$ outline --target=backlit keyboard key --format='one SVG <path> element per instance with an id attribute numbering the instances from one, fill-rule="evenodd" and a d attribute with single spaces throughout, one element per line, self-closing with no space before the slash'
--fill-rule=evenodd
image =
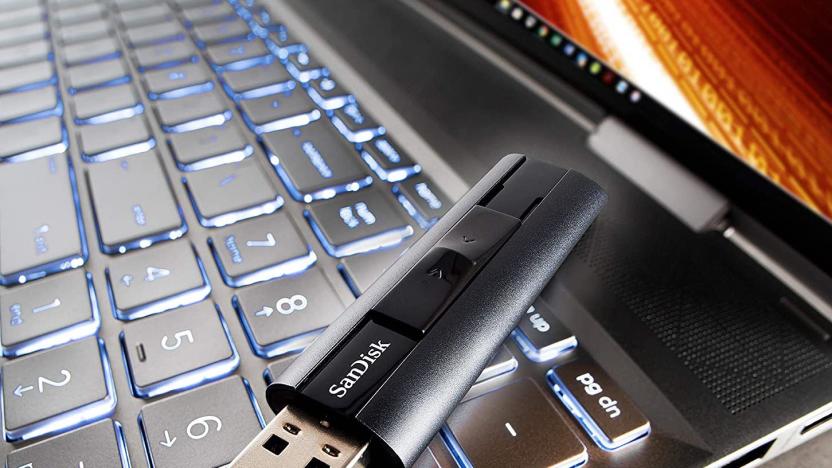
<path id="1" fill-rule="evenodd" d="M 208 241 L 221 274 L 226 284 L 233 287 L 239 287 L 275 278 L 301 273 L 313 265 L 317 258 L 304 239 L 300 236 L 288 215 L 282 212 L 272 214 L 237 223 L 214 231 Z"/>
<path id="2" fill-rule="evenodd" d="M 33 41 L 47 37 L 48 31 L 46 22 L 35 22 L 35 23 L 2 29 L 0 29 L 0 47 L 14 46 Z"/>
<path id="3" fill-rule="evenodd" d="M 505 345 L 502 345 L 492 358 L 488 365 L 484 368 L 480 375 L 476 379 L 475 384 L 477 384 L 485 382 L 514 371 L 518 366 L 518 362 Z"/>
<path id="4" fill-rule="evenodd" d="M 584 357 L 578 360 L 556 367 L 547 374 L 555 394 L 583 427 L 591 438 L 604 450 L 616 450 L 648 435 L 650 431 L 650 423 L 632 401 L 602 368 L 590 358 Z"/>
<path id="5" fill-rule="evenodd" d="M 392 265 L 404 252 L 409 245 L 409 241 L 405 241 L 404 243 L 393 248 L 378 250 L 358 255 L 355 255 L 342 259 L 338 267 L 341 274 L 354 295 L 357 297 L 364 293 L 388 267 Z"/>
<path id="6" fill-rule="evenodd" d="M 169 313 L 159 315 L 125 325 L 121 338 L 134 395 L 143 398 L 150 398 L 216 380 L 229 374 L 239 365 L 239 358 L 221 314 L 211 302 L 206 301 Z"/>
<path id="7" fill-rule="evenodd" d="M 46 61 L 42 61 L 20 66 L 0 69 L 0 93 L 23 90 L 45 86 L 55 81 L 54 71 L 51 62 Z"/>
<path id="8" fill-rule="evenodd" d="M 106 417 L 114 411 L 116 399 L 109 362 L 103 342 L 91 337 L 80 341 L 4 363 L 2 370 L 2 385 L 4 409 L 3 415 L 6 440 L 14 442 L 59 433 L 72 429 L 86 422 Z"/>
<path id="9" fill-rule="evenodd" d="M 67 46 L 63 48 L 64 61 L 68 67 L 115 58 L 121 55 L 120 47 L 115 39 L 111 37 L 107 37 L 102 39 L 96 39 Z"/>
<path id="10" fill-rule="evenodd" d="M 271 162 L 292 196 L 295 200 L 308 202 L 331 198 L 342 192 L 358 190 L 371 184 L 372 180 L 358 159 L 354 148 L 342 139 L 326 120 L 319 120 L 302 127 L 270 133 L 262 137 Z"/>
<path id="11" fill-rule="evenodd" d="M 243 118 L 251 130 L 258 135 L 307 124 L 320 118 L 321 113 L 301 90 L 295 90 L 257 98 L 240 101 L 240 107 L 243 113 Z"/>
<path id="12" fill-rule="evenodd" d="M 163 130 L 170 133 L 178 133 L 192 131 L 211 126 L 222 125 L 231 118 L 232 114 L 227 108 L 225 101 L 213 90 L 203 94 L 193 95 L 174 100 L 161 100 L 156 103 L 156 112 Z"/>
<path id="13" fill-rule="evenodd" d="M 250 41 L 241 41 L 214 45 L 206 48 L 206 52 L 209 59 L 216 69 L 225 71 L 230 70 L 241 70 L 259 64 L 266 63 L 274 59 L 261 40 L 257 39 Z"/>
<path id="14" fill-rule="evenodd" d="M 206 276 L 203 264 L 190 244 L 183 240 L 157 246 L 151 249 L 142 249 L 112 260 L 106 270 L 107 286 L 115 317 L 121 320 L 132 320 L 197 302 L 207 297 L 211 289 Z"/>
<path id="15" fill-rule="evenodd" d="M 224 466 L 232 461 L 260 431 L 264 423 L 248 386 L 238 377 L 234 376 L 179 395 L 148 404 L 141 411 L 139 421 L 151 466 L 162 467 L 180 467 L 195 466 L 195 456 L 199 461 L 199 466 L 212 467 Z"/>
<path id="16" fill-rule="evenodd" d="M 129 82 L 130 78 L 126 67 L 121 59 L 115 59 L 106 61 L 72 67 L 67 70 L 67 81 L 70 93 L 74 94 L 94 87 L 112 85 Z"/>
<path id="17" fill-rule="evenodd" d="M 45 39 L 38 40 L 19 45 L 0 47 L 0 68 L 14 67 L 44 60 L 48 60 L 51 54 L 51 47 L 49 41 Z"/>
<path id="18" fill-rule="evenodd" d="M 0 124 L 6 124 L 15 121 L 20 121 L 31 120 L 53 115 L 61 115 L 62 111 L 62 105 L 59 100 L 55 88 L 50 86 L 21 92 L 0 95 Z"/>
<path id="19" fill-rule="evenodd" d="M 0 336 L 2 340 L 3 355 L 7 357 L 15 357 L 56 346 L 92 335 L 97 331 L 100 321 L 99 311 L 91 276 L 79 269 L 6 291 L 0 298 Z"/>
<path id="20" fill-rule="evenodd" d="M 206 227 L 220 227 L 246 219 L 272 213 L 281 207 L 284 202 L 256 160 L 248 159 L 239 163 L 228 164 L 190 174 L 184 178 L 194 209 L 202 225 Z"/>
<path id="21" fill-rule="evenodd" d="M 156 68 L 162 66 L 189 61 L 195 61 L 195 56 L 196 52 L 190 41 L 174 41 L 139 48 L 134 51 L 136 61 L 141 71 Z"/>
<path id="22" fill-rule="evenodd" d="M 92 90 L 78 94 L 72 98 L 76 124 L 82 125 L 107 123 L 113 121 L 128 118 L 143 112 L 143 107 L 136 92 L 131 84 L 126 84 Z M 144 137 L 150 137 L 145 132 Z"/>
<path id="23" fill-rule="evenodd" d="M 52 466 L 59 460 L 67 466 L 88 468 L 101 467 L 129 467 L 127 451 L 120 425 L 109 418 L 74 431 L 15 450 L 7 456 L 6 466 L 10 468 L 30 468 Z"/>
<path id="24" fill-rule="evenodd" d="M 577 341 L 574 336 L 554 315 L 548 307 L 540 301 L 536 301 L 521 319 L 517 329 L 512 332 L 513 337 L 525 355 L 531 360 L 537 362 L 542 362 L 553 359 L 565 352 L 577 347 Z"/>
<path id="25" fill-rule="evenodd" d="M 0 284 L 8 285 L 25 282 L 51 273 L 81 266 L 86 260 L 87 248 L 80 219 L 74 176 L 64 154 L 26 162 L 0 165 L 0 210 L 3 214 L 0 227 Z M 20 196 L 27 193 L 34 196 Z"/>
<path id="26" fill-rule="evenodd" d="M 13 162 L 33 159 L 62 153 L 66 150 L 68 145 L 66 132 L 59 117 L 49 117 L 49 118 L 14 124 L 0 126 L 0 161 L 4 160 Z"/>
<path id="27" fill-rule="evenodd" d="M 354 103 L 350 103 L 345 106 L 335 110 L 332 117 L 332 122 L 345 138 L 354 143 L 360 143 L 365 142 L 385 133 L 385 129 L 381 126 L 373 119 L 366 114 Z"/>
<path id="28" fill-rule="evenodd" d="M 209 75 L 200 64 L 191 63 L 165 69 L 147 72 L 144 78 L 147 87 L 149 98 L 154 99 L 171 99 L 209 91 L 214 87 Z"/>
<path id="29" fill-rule="evenodd" d="M 155 44 L 178 40 L 180 41 L 184 39 L 185 33 L 178 21 L 174 20 L 168 20 L 148 25 L 126 28 L 126 34 L 128 42 L 135 48 Z"/>
<path id="30" fill-rule="evenodd" d="M 269 95 L 293 89 L 294 83 L 285 68 L 279 62 L 273 62 L 268 64 L 260 65 L 240 71 L 229 71 L 222 74 L 221 78 L 225 89 L 229 96 L 236 100 L 243 99 L 250 99 Z"/>
<path id="31" fill-rule="evenodd" d="M 313 269 L 297 277 L 282 279 L 259 284 L 240 290 L 233 300 L 234 304 L 254 351 L 263 358 L 270 358 L 292 352 L 300 351 L 313 341 L 321 330 L 330 324 L 344 310 L 345 306 L 322 273 L 317 269 Z"/>
<path id="32" fill-rule="evenodd" d="M 255 148 L 246 141 L 241 132 L 235 124 L 230 122 L 220 126 L 215 126 L 178 134 L 172 134 L 168 139 L 179 168 L 184 171 L 194 171 L 241 161 L 253 154 Z"/>
<path id="33" fill-rule="evenodd" d="M 346 194 L 337 198 L 313 205 L 306 209 L 305 215 L 327 253 L 335 257 L 344 257 L 396 245 L 412 235 L 414 231 L 396 208 L 376 189 L 369 189 L 359 192 Z"/>
<path id="34" fill-rule="evenodd" d="M 151 4 L 144 7 L 132 9 L 126 11 L 122 11 L 120 15 L 121 21 L 127 28 L 150 24 L 157 24 L 174 17 L 173 13 L 169 6 L 163 3 Z"/>
<path id="35" fill-rule="evenodd" d="M 306 83 L 312 80 L 318 79 L 325 75 L 327 72 L 323 65 L 315 59 L 307 51 L 302 51 L 287 56 L 285 65 L 288 72 L 298 81 L 302 83 Z"/>
<path id="36" fill-rule="evenodd" d="M 101 162 L 119 158 L 147 151 L 156 146 L 143 115 L 134 117 L 95 125 L 80 126 L 78 137 L 83 159 L 89 162 Z"/>
<path id="37" fill-rule="evenodd" d="M 379 178 L 388 182 L 398 182 L 420 172 L 422 167 L 417 164 L 394 143 L 392 139 L 385 137 L 381 137 L 361 145 L 361 156 L 368 165 Z"/>
<path id="38" fill-rule="evenodd" d="M 581 465 L 587 461 L 587 452 L 585 447 L 554 408 L 541 389 L 530 380 L 524 379 L 468 401 L 458 406 L 447 420 L 447 426 L 441 434 L 463 466 L 525 467 L 540 466 L 565 468 Z"/>
<path id="39" fill-rule="evenodd" d="M 431 227 L 451 207 L 451 202 L 443 192 L 437 188 L 433 182 L 423 176 L 416 176 L 401 182 L 393 186 L 393 192 L 399 202 L 408 214 L 424 229 Z"/>
<path id="40" fill-rule="evenodd" d="M 89 166 L 87 171 L 101 251 L 109 254 L 122 253 L 132 249 L 147 247 L 157 242 L 175 239 L 182 236 L 187 229 L 173 195 L 167 184 L 167 180 L 155 152 L 150 152 Z"/>
<path id="41" fill-rule="evenodd" d="M 316 80 L 311 80 L 308 84 L 308 92 L 313 101 L 321 108 L 327 110 L 334 110 L 354 101 L 353 97 L 339 86 L 336 81 L 329 77 L 323 77 Z"/>
<path id="42" fill-rule="evenodd" d="M 104 15 L 105 10 L 103 5 L 94 2 L 83 5 L 75 6 L 67 8 L 55 9 L 51 16 L 56 19 L 57 23 L 63 27 L 97 19 L 101 19 Z"/>
<path id="43" fill-rule="evenodd" d="M 44 5 L 34 4 L 33 5 L 11 11 L 7 11 L 0 15 L 0 28 L 5 28 L 19 25 L 28 24 L 44 20 L 46 17 Z"/>
<path id="44" fill-rule="evenodd" d="M 67 45 L 87 41 L 104 37 L 110 35 L 111 29 L 109 21 L 103 20 L 95 20 L 60 28 L 58 35 L 63 44 Z"/>
<path id="45" fill-rule="evenodd" d="M 248 25 L 242 19 L 236 18 L 231 20 L 195 26 L 193 29 L 197 42 L 202 47 L 228 41 L 238 39 L 247 39 L 252 34 Z"/>
<path id="46" fill-rule="evenodd" d="M 183 9 L 182 14 L 185 20 L 186 24 L 193 25 L 207 24 L 216 22 L 231 18 L 236 15 L 230 4 L 224 2 L 214 3 L 215 4 L 204 5 Z"/>

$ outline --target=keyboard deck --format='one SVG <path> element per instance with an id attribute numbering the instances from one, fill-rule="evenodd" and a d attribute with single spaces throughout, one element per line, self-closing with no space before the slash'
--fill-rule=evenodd
<path id="1" fill-rule="evenodd" d="M 0 333 L 2 344 L 3 451 L 9 468 L 65 465 L 68 459 L 76 466 L 222 466 L 231 460 L 272 416 L 263 398 L 265 385 L 392 262 L 445 212 L 452 202 L 305 44 L 279 14 L 253 1 L 166 0 L 0 0 Z M 576 346 L 575 338 L 553 318 L 536 316 L 528 329 L 519 328 L 480 377 L 480 382 L 499 380 L 523 366 L 553 360 Z M 555 397 L 520 378 L 491 403 L 476 397 L 476 405 L 503 406 L 506 398 L 537 402 L 538 416 L 525 410 L 524 421 L 544 415 L 556 431 L 574 435 L 579 425 L 562 421 L 554 409 Z M 441 436 L 460 465 L 490 458 L 488 449 L 462 423 L 465 403 Z M 587 459 L 583 443 L 576 436 L 555 462 L 575 465 Z M 520 422 L 497 429 L 516 439 Z M 554 373 L 548 385 L 541 374 L 537 386 L 557 387 Z M 424 467 L 442 460 L 426 451 Z M 628 442 L 645 434 L 627 431 Z M 522 451 L 537 442 L 523 438 Z"/>

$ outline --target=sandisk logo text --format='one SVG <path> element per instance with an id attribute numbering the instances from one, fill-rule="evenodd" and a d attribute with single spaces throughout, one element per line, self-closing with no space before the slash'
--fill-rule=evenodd
<path id="1" fill-rule="evenodd" d="M 376 342 L 371 343 L 366 353 L 361 353 L 358 359 L 352 362 L 349 370 L 345 376 L 341 378 L 338 384 L 334 384 L 329 387 L 329 393 L 340 399 L 347 395 L 349 389 L 352 388 L 386 350 L 390 347 L 391 343 L 384 343 L 381 339 Z"/>

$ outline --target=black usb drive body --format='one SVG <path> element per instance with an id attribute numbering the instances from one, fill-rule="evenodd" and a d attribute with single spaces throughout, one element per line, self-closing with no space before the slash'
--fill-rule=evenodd
<path id="1" fill-rule="evenodd" d="M 606 194 L 593 182 L 578 173 L 519 155 L 508 155 L 493 168 L 298 357 L 267 389 L 267 401 L 278 417 L 235 461 L 233 466 L 409 466 L 417 459 L 491 358 L 591 224 L 606 201 Z"/>

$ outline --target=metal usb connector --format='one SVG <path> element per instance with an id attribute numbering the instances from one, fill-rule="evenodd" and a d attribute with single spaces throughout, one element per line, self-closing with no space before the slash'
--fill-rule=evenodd
<path id="1" fill-rule="evenodd" d="M 259 468 L 276 466 L 306 468 L 357 468 L 367 466 L 366 453 L 370 441 L 359 439 L 328 421 L 316 417 L 299 407 L 290 405 L 284 408 L 233 461 L 229 467 L 236 468 Z"/>

